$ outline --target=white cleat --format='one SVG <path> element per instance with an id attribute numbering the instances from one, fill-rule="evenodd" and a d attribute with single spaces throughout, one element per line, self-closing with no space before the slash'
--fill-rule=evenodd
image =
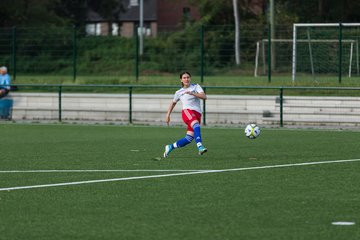
<path id="1" fill-rule="evenodd" d="M 199 155 L 202 155 L 207 152 L 207 148 L 203 147 L 205 146 L 201 146 L 197 149 L 199 150 Z"/>
<path id="2" fill-rule="evenodd" d="M 172 144 L 168 145 L 165 146 L 165 151 L 163 155 L 165 159 L 166 158 L 169 157 L 170 152 L 174 149 Z"/>

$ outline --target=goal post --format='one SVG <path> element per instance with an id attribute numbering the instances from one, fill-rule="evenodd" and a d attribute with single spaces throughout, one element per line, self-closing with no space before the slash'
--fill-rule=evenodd
<path id="1" fill-rule="evenodd" d="M 325 73 L 338 72 L 340 78 L 343 71 L 342 66 L 344 64 L 348 65 L 348 76 L 351 77 L 354 63 L 353 58 L 355 54 L 355 69 L 358 76 L 359 74 L 359 51 L 360 23 L 295 23 L 293 26 L 292 53 L 292 80 L 295 81 L 299 66 L 299 58 L 300 52 L 304 53 L 305 46 L 300 44 L 307 41 L 307 51 L 309 55 L 309 58 L 311 73 L 314 77 L 315 73 L 316 64 L 320 64 L 328 68 L 322 72 Z M 323 52 L 322 56 L 317 55 L 317 60 L 315 64 L 314 60 L 314 52 Z M 344 58 L 342 57 L 346 55 L 349 57 Z M 309 29 L 313 30 L 311 34 Z M 302 49 L 298 48 L 302 45 Z M 345 32 L 341 30 L 347 30 Z"/>
<path id="2" fill-rule="evenodd" d="M 266 59 L 268 48 L 268 39 L 263 39 L 256 42 L 255 64 L 254 75 L 256 77 L 266 74 L 267 64 Z M 315 71 L 313 51 L 312 48 L 319 44 L 325 44 L 338 43 L 338 40 L 330 39 L 311 39 L 310 34 L 307 34 L 307 39 L 297 39 L 297 44 L 301 44 L 306 45 L 308 50 L 306 51 L 307 55 L 305 57 L 310 62 L 311 75 L 315 78 Z M 349 45 L 348 51 L 346 55 L 350 56 L 349 57 L 349 63 L 348 67 L 349 73 L 349 77 L 351 77 L 352 72 L 353 58 L 354 54 L 357 61 L 357 74 L 359 74 L 359 53 L 358 40 L 349 40 L 344 40 L 342 41 L 344 45 Z M 296 61 L 296 57 L 291 51 L 291 47 L 293 44 L 293 39 L 271 39 L 272 44 L 280 44 L 283 49 L 282 54 L 286 54 L 289 55 L 289 62 L 292 58 L 293 65 L 289 64 L 289 72 L 291 72 L 291 66 L 293 77 L 296 72 L 294 72 L 294 61 Z M 260 74 L 259 71 L 263 71 Z"/>

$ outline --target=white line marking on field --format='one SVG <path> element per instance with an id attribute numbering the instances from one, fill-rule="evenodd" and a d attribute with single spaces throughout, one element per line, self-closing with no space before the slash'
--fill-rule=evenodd
<path id="1" fill-rule="evenodd" d="M 310 162 L 290 164 L 274 165 L 262 166 L 254 167 L 236 168 L 232 169 L 210 170 L 199 171 L 191 172 L 176 173 L 170 174 L 152 175 L 132 177 L 120 178 L 105 179 L 95 180 L 80 181 L 76 182 L 70 182 L 51 184 L 36 185 L 28 186 L 11 187 L 5 188 L 0 188 L 0 191 L 7 191 L 24 189 L 43 188 L 47 187 L 64 186 L 75 185 L 95 183 L 107 182 L 122 181 L 142 179 L 160 178 L 165 177 L 182 176 L 187 175 L 191 175 L 211 173 L 215 173 L 235 171 L 257 170 L 261 169 L 282 168 L 287 167 L 304 166 L 325 164 L 338 163 L 355 162 L 360 161 L 360 159 L 351 159 L 347 160 L 336 160 L 330 161 Z"/>
<path id="2" fill-rule="evenodd" d="M 348 226 L 355 225 L 355 222 L 332 222 L 332 226 L 333 225 Z"/>
<path id="3" fill-rule="evenodd" d="M 83 173 L 90 172 L 194 172 L 209 171 L 213 171 L 211 170 L 192 170 L 172 169 L 133 169 L 129 170 L 123 169 L 89 169 L 91 170 L 84 169 L 80 169 L 76 170 L 72 169 L 67 170 L 65 169 L 60 169 L 58 170 L 54 169 L 52 170 L 0 170 L 0 173 L 62 173 L 81 172 L 85 172 Z"/>

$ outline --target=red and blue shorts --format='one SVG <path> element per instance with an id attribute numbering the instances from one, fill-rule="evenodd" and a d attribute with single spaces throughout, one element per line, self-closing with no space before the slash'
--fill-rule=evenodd
<path id="1" fill-rule="evenodd" d="M 191 127 L 191 123 L 196 120 L 200 123 L 201 121 L 201 113 L 198 112 L 193 110 L 187 109 L 183 109 L 182 112 L 182 118 L 184 122 L 187 126 L 187 130 L 193 132 L 193 128 Z"/>

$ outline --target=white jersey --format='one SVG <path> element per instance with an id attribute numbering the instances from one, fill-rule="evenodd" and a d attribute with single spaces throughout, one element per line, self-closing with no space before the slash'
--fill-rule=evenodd
<path id="1" fill-rule="evenodd" d="M 182 103 L 182 109 L 187 109 L 194 110 L 200 113 L 202 113 L 200 103 L 200 99 L 194 96 L 189 94 L 186 94 L 184 93 L 188 91 L 196 93 L 200 93 L 204 92 L 204 91 L 200 85 L 196 84 L 192 84 L 187 88 L 182 88 L 175 92 L 173 102 L 177 103 L 180 99 Z"/>

